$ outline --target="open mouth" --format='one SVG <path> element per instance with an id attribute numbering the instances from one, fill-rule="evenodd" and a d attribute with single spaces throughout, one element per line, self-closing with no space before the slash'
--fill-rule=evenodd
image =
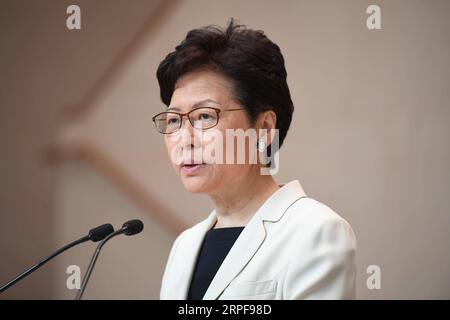
<path id="1" fill-rule="evenodd" d="M 207 165 L 204 163 L 200 163 L 202 164 L 183 164 L 181 167 L 181 171 L 185 172 L 186 173 L 190 173 L 188 174 L 194 173 L 198 171 Z"/>

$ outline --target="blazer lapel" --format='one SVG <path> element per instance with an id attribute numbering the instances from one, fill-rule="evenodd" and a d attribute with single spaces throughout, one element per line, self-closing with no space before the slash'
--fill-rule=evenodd
<path id="1" fill-rule="evenodd" d="M 263 243 L 266 237 L 266 229 L 264 225 L 265 221 L 276 223 L 280 220 L 288 208 L 296 201 L 306 196 L 299 182 L 295 180 L 284 185 L 265 202 L 250 220 L 234 244 L 218 270 L 203 298 L 205 300 L 217 299 L 224 290 L 229 284 L 241 271 L 256 253 Z M 195 251 L 198 250 L 196 241 L 195 246 Z"/>
<path id="2" fill-rule="evenodd" d="M 191 239 L 186 239 L 186 243 L 190 243 L 189 250 L 184 252 L 185 256 L 183 260 L 184 264 L 181 272 L 182 274 L 178 286 L 179 289 L 177 295 L 177 299 L 183 300 L 187 299 L 192 276 L 193 276 L 196 261 L 202 245 L 204 237 L 208 230 L 210 230 L 216 221 L 216 217 L 215 210 L 213 210 L 208 217 L 197 226 L 197 230 L 187 235 Z"/>
<path id="3" fill-rule="evenodd" d="M 211 283 L 203 298 L 205 300 L 216 299 L 228 285 L 238 274 L 243 268 L 252 258 L 259 248 L 265 239 L 266 235 L 263 223 L 260 219 L 254 219 L 252 218 L 242 232 L 236 241 L 221 265 Z"/>

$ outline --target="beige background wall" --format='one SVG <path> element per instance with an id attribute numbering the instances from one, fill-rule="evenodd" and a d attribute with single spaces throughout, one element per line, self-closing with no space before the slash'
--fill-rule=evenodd
<path id="1" fill-rule="evenodd" d="M 450 219 L 450 149 L 446 140 L 450 133 L 449 82 L 450 78 L 449 1 L 143 1 L 77 1 L 82 11 L 82 31 L 68 31 L 65 27 L 65 9 L 72 1 L 46 1 L 35 3 L 24 1 L 0 1 L 1 63 L 0 91 L 2 152 L 0 192 L 0 283 L 46 254 L 98 224 L 110 222 L 117 227 L 130 218 L 141 218 L 145 224 L 144 232 L 132 238 L 123 237 L 112 240 L 103 250 L 86 293 L 86 298 L 157 298 L 162 271 L 172 242 L 179 230 L 204 218 L 212 208 L 207 197 L 187 194 L 170 168 L 161 138 L 154 130 L 150 116 L 162 109 L 155 74 L 158 63 L 192 28 L 213 23 L 224 26 L 231 16 L 252 28 L 264 30 L 281 48 L 285 57 L 289 82 L 295 106 L 294 120 L 281 154 L 281 171 L 275 178 L 281 182 L 299 179 L 308 194 L 333 208 L 352 224 L 358 238 L 358 298 L 450 298 L 450 255 L 448 251 Z M 0 298 L 71 298 L 76 294 L 65 287 L 67 265 L 75 264 L 85 269 L 95 245 L 88 244 L 66 253 Z M 382 30 L 370 31 L 365 26 L 368 4 L 379 4 L 382 11 Z M 368 290 L 366 286 L 366 267 L 373 264 L 381 266 L 382 290 Z"/>

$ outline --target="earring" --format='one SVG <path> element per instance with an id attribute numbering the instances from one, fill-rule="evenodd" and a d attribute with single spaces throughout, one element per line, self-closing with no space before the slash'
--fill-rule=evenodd
<path id="1" fill-rule="evenodd" d="M 265 143 L 264 139 L 258 139 L 257 146 L 258 151 L 260 152 L 264 152 L 266 147 L 266 143 Z"/>

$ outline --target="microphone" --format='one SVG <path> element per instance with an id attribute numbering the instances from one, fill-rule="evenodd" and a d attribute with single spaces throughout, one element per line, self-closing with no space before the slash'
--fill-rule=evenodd
<path id="1" fill-rule="evenodd" d="M 41 267 L 46 263 L 63 252 L 77 245 L 90 240 L 96 242 L 102 240 L 106 237 L 114 232 L 114 230 L 111 224 L 104 224 L 92 229 L 91 229 L 87 235 L 79 239 L 72 242 L 53 253 L 18 275 L 0 287 L 0 293 L 6 290 L 13 285 L 33 272 Z"/>
<path id="2" fill-rule="evenodd" d="M 122 228 L 112 233 L 107 236 L 100 242 L 95 251 L 92 257 L 85 275 L 83 278 L 81 286 L 76 296 L 75 300 L 81 300 L 82 297 L 95 265 L 100 252 L 105 243 L 115 236 L 122 234 L 129 236 L 137 234 L 141 232 L 144 227 L 142 221 L 136 219 L 128 221 L 123 224 Z"/>

